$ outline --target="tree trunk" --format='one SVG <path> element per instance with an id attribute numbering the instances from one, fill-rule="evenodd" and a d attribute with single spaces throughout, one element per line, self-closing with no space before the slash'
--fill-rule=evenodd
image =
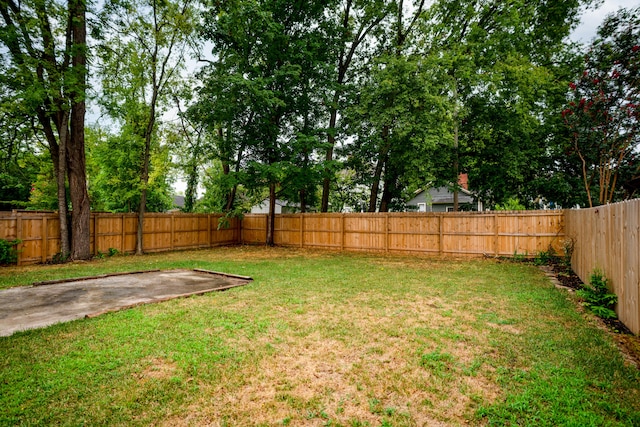
<path id="1" fill-rule="evenodd" d="M 305 189 L 301 189 L 299 192 L 300 202 L 300 212 L 302 213 L 306 213 L 306 191 Z"/>
<path id="2" fill-rule="evenodd" d="M 390 148 L 389 143 L 389 126 L 385 125 L 382 130 L 382 137 L 383 145 L 380 151 L 374 174 L 369 203 L 368 212 L 376 212 L 377 198 L 383 169 L 387 159 L 388 153 Z"/>
<path id="3" fill-rule="evenodd" d="M 368 207 L 368 212 L 375 212 L 377 204 L 377 199 L 380 183 L 384 161 L 382 158 L 379 158 L 377 162 L 370 194 L 369 206 Z"/>
<path id="4" fill-rule="evenodd" d="M 72 207 L 73 207 L 71 218 L 71 259 L 78 260 L 82 260 L 91 258 L 90 238 L 90 202 L 86 183 L 85 162 L 84 135 L 80 136 L 76 135 L 70 139 L 70 148 L 68 152 L 69 168 L 69 183 Z M 84 117 L 76 119 L 83 122 L 80 124 L 72 125 L 72 134 L 79 132 L 84 133 L 84 132 L 73 129 L 84 125 Z M 76 113 L 78 114 L 84 116 L 84 113 Z"/>
<path id="5" fill-rule="evenodd" d="M 454 163 L 453 167 L 455 176 L 453 186 L 453 211 L 458 213 L 459 209 L 459 185 L 458 181 L 459 173 L 458 143 L 458 127 L 456 123 L 455 128 L 455 133 L 454 137 L 455 141 L 454 146 L 455 153 L 454 154 Z"/>
<path id="6" fill-rule="evenodd" d="M 137 242 L 136 240 L 136 255 L 143 255 L 143 228 L 147 197 L 147 188 L 149 172 L 149 165 L 150 149 L 149 144 L 145 144 L 145 152 L 143 158 L 143 169 L 141 177 L 142 188 L 138 213 Z"/>
<path id="7" fill-rule="evenodd" d="M 187 179 L 187 186 L 185 194 L 185 198 L 184 209 L 185 212 L 192 212 L 194 208 L 196 200 L 197 188 L 198 182 L 198 178 L 197 159 L 192 159 L 192 163 L 189 167 L 189 171 Z"/>
<path id="8" fill-rule="evenodd" d="M 147 193 L 147 189 L 149 177 L 151 142 L 155 125 L 155 118 L 156 104 L 158 96 L 158 87 L 154 85 L 154 91 L 151 102 L 149 113 L 149 119 L 144 134 L 145 147 L 142 161 L 143 165 L 142 166 L 141 181 L 142 187 L 139 210 L 138 213 L 138 223 L 136 249 L 136 255 L 141 255 L 144 253 L 143 242 L 143 232 L 144 218 L 146 210 Z M 153 77 L 154 83 L 156 80 L 156 75 L 154 70 Z"/>
<path id="9" fill-rule="evenodd" d="M 332 106 L 330 116 L 329 131 L 327 139 L 328 139 L 328 145 L 325 160 L 328 165 L 333 159 L 333 154 L 335 143 L 335 134 L 334 136 L 337 120 L 337 109 Z M 321 212 L 328 212 L 329 197 L 331 181 L 330 177 L 328 176 L 329 172 L 328 168 L 325 165 L 325 176 L 323 179 L 323 186 L 321 202 Z M 338 94 L 337 90 L 334 99 L 334 103 L 337 103 L 338 99 Z"/>
<path id="10" fill-rule="evenodd" d="M 379 212 L 389 212 L 389 205 L 392 198 L 391 193 L 391 192 L 386 185 L 383 189 L 380 206 L 379 208 Z"/>
<path id="11" fill-rule="evenodd" d="M 389 206 L 394 194 L 396 190 L 396 178 L 393 174 L 389 172 L 387 167 L 385 174 L 384 186 L 380 205 L 379 212 L 389 212 Z"/>
<path id="12" fill-rule="evenodd" d="M 325 160 L 327 164 L 333 160 L 333 154 L 335 143 L 335 135 L 339 100 L 342 93 L 342 86 L 346 79 L 346 74 L 351 64 L 355 54 L 358 48 L 368 35 L 386 17 L 386 12 L 375 17 L 366 25 L 361 25 L 359 29 L 355 32 L 355 38 L 351 41 L 351 45 L 349 49 L 342 43 L 338 59 L 338 66 L 337 87 L 333 97 L 333 103 L 330 109 L 330 115 L 329 130 L 327 139 L 328 145 Z M 327 212 L 330 190 L 331 179 L 328 168 L 325 166 L 325 176 L 323 180 L 323 188 L 321 202 L 321 212 Z M 351 11 L 353 0 L 348 0 L 345 5 L 342 23 L 342 30 L 346 34 L 352 33 L 351 27 L 352 19 Z"/>
<path id="13" fill-rule="evenodd" d="M 67 162 L 65 162 L 67 146 L 67 117 L 66 113 L 62 113 L 58 116 L 63 122 L 57 126 L 59 130 L 58 134 L 60 138 L 61 143 L 59 144 L 52 128 L 50 120 L 43 111 L 38 111 L 38 119 L 43 128 L 49 147 L 51 157 L 54 168 L 54 176 L 56 181 L 57 189 L 59 228 L 61 242 L 60 251 L 60 255 L 62 260 L 66 259 L 70 254 L 70 246 L 68 222 L 68 213 L 66 191 L 66 176 Z"/>
<path id="14" fill-rule="evenodd" d="M 276 189 L 276 183 L 269 183 L 269 213 L 268 218 L 267 229 L 266 242 L 267 246 L 274 246 L 275 215 Z"/>
<path id="15" fill-rule="evenodd" d="M 72 60 L 72 69 L 77 80 L 73 86 L 70 95 L 72 102 L 70 128 L 69 148 L 67 153 L 69 182 L 72 207 L 72 222 L 71 259 L 78 260 L 91 258 L 90 241 L 90 202 L 87 189 L 86 176 L 85 143 L 84 124 L 86 108 L 85 102 L 86 86 L 86 5 L 85 0 L 73 0 L 69 3 L 71 10 L 73 55 Z"/>
<path id="16" fill-rule="evenodd" d="M 143 163 L 141 177 L 142 190 L 141 191 L 140 204 L 138 212 L 138 223 L 136 249 L 136 255 L 141 255 L 144 253 L 143 242 L 143 234 L 144 218 L 146 210 L 147 192 L 147 188 L 149 176 L 150 160 L 150 153 L 152 133 L 155 123 L 155 108 L 152 106 L 150 113 L 148 125 L 145 131 L 145 145 L 143 157 Z"/>
<path id="17" fill-rule="evenodd" d="M 453 167 L 454 171 L 453 194 L 453 211 L 458 213 L 459 207 L 459 187 L 458 183 L 459 171 L 459 135 L 458 112 L 458 98 L 457 81 L 455 81 L 455 75 L 454 78 L 454 100 L 455 102 L 453 118 L 454 120 L 454 156 Z"/>

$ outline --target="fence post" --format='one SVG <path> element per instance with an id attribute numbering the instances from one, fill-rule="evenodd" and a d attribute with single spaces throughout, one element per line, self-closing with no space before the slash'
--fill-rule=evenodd
<path id="1" fill-rule="evenodd" d="M 341 244 L 341 251 L 344 251 L 345 245 L 345 214 L 341 212 L 340 217 L 340 224 Z"/>
<path id="2" fill-rule="evenodd" d="M 22 240 L 22 220 L 21 213 L 17 212 L 16 225 L 16 239 L 18 240 Z M 17 266 L 21 265 L 22 257 L 21 255 L 23 243 L 19 243 L 16 248 L 17 252 Z"/>
<path id="3" fill-rule="evenodd" d="M 97 229 L 98 221 L 97 215 L 98 214 L 94 213 L 92 214 L 93 230 L 94 256 L 97 256 L 98 252 L 98 227 Z"/>
<path id="4" fill-rule="evenodd" d="M 304 217 L 303 213 L 300 213 L 300 247 L 303 248 L 304 248 Z"/>
<path id="5" fill-rule="evenodd" d="M 42 218 L 42 236 L 41 255 L 42 263 L 46 263 L 48 252 L 48 231 L 47 218 L 45 213 Z"/>
<path id="6" fill-rule="evenodd" d="M 439 254 L 443 256 L 444 250 L 444 227 L 443 222 L 444 218 L 442 213 L 441 213 L 437 215 L 439 220 L 438 222 L 439 228 Z"/>
<path id="7" fill-rule="evenodd" d="M 385 252 L 389 252 L 389 213 L 385 213 Z"/>
<path id="8" fill-rule="evenodd" d="M 240 242 L 243 246 L 244 244 L 244 227 L 243 225 L 244 217 L 243 217 L 239 219 L 240 229 Z"/>
<path id="9" fill-rule="evenodd" d="M 170 239 L 171 237 L 170 248 L 172 250 L 174 250 L 174 246 L 175 228 L 175 216 L 172 212 L 170 219 L 171 217 L 171 226 L 170 231 L 171 229 L 171 234 Z"/>
<path id="10" fill-rule="evenodd" d="M 494 214 L 493 216 L 494 220 L 494 254 L 495 256 L 499 256 L 499 234 L 498 225 L 499 223 L 498 218 L 498 214 Z"/>
<path id="11" fill-rule="evenodd" d="M 126 246 L 125 242 L 126 238 L 126 223 L 125 216 L 124 212 L 121 216 L 121 222 L 122 220 L 121 229 L 121 253 L 125 254 Z"/>

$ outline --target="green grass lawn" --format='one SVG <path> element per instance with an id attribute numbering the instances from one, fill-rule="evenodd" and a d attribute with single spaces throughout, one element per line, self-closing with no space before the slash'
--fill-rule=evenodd
<path id="1" fill-rule="evenodd" d="M 141 307 L 0 338 L 0 425 L 216 425 L 436 426 L 441 425 L 640 426 L 640 372 L 626 365 L 610 337 L 588 316 L 578 312 L 572 295 L 555 288 L 537 268 L 528 265 L 481 260 L 452 260 L 255 247 L 232 247 L 141 256 L 119 256 L 96 261 L 54 266 L 15 267 L 0 269 L 0 287 L 19 286 L 35 281 L 156 268 L 202 268 L 252 276 L 255 282 L 232 290 Z"/>

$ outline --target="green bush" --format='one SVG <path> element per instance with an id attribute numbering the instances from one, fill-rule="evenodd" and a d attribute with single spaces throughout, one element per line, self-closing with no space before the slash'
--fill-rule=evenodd
<path id="1" fill-rule="evenodd" d="M 13 264 L 17 263 L 17 256 L 18 252 L 16 246 L 22 241 L 18 240 L 8 241 L 9 240 L 0 239 L 0 265 Z"/>
<path id="2" fill-rule="evenodd" d="M 585 301 L 583 304 L 599 317 L 606 319 L 613 319 L 617 317 L 613 309 L 617 301 L 617 295 L 610 292 L 607 284 L 607 280 L 600 270 L 596 269 L 591 275 L 589 285 L 585 285 L 583 289 L 577 291 L 576 294 Z"/>
<path id="3" fill-rule="evenodd" d="M 555 254 L 552 247 L 547 251 L 542 251 L 538 253 L 534 259 L 534 264 L 537 265 L 547 265 L 551 263 L 555 257 Z"/>
<path id="4" fill-rule="evenodd" d="M 110 247 L 106 253 L 101 251 L 98 251 L 96 256 L 95 257 L 99 259 L 104 259 L 106 256 L 111 257 L 120 254 L 120 252 L 118 249 Z"/>
<path id="5" fill-rule="evenodd" d="M 121 252 L 118 249 L 110 247 L 108 250 L 108 256 L 111 257 L 119 254 Z"/>

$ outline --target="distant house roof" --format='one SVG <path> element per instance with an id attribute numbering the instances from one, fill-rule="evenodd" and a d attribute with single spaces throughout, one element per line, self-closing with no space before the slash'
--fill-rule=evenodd
<path id="1" fill-rule="evenodd" d="M 174 195 L 173 198 L 173 205 L 176 207 L 180 208 L 184 208 L 185 202 L 185 196 L 178 195 Z"/>
<path id="2" fill-rule="evenodd" d="M 454 190 L 445 186 L 440 187 L 433 187 L 426 189 L 420 189 L 415 192 L 412 199 L 407 202 L 407 207 L 409 210 L 418 208 L 418 211 L 443 212 L 451 210 L 454 204 Z M 473 210 L 483 211 L 483 205 L 476 195 L 468 190 L 468 178 L 467 174 L 460 174 L 458 182 L 458 202 L 460 206 L 467 205 Z"/>
<path id="3" fill-rule="evenodd" d="M 454 200 L 454 192 L 446 187 L 438 187 L 436 188 L 432 188 L 425 190 L 421 190 L 415 195 L 417 196 L 426 191 L 430 194 L 431 198 L 431 204 L 453 204 Z M 463 188 L 459 188 L 458 198 L 460 203 L 472 203 L 474 200 L 474 195 L 470 191 Z"/>
<path id="4" fill-rule="evenodd" d="M 289 202 L 285 200 L 276 199 L 275 204 L 275 214 L 283 213 L 283 211 L 287 211 L 291 212 L 300 210 L 300 203 Z M 252 207 L 250 213 L 269 213 L 269 198 L 265 198 L 262 202 Z"/>

